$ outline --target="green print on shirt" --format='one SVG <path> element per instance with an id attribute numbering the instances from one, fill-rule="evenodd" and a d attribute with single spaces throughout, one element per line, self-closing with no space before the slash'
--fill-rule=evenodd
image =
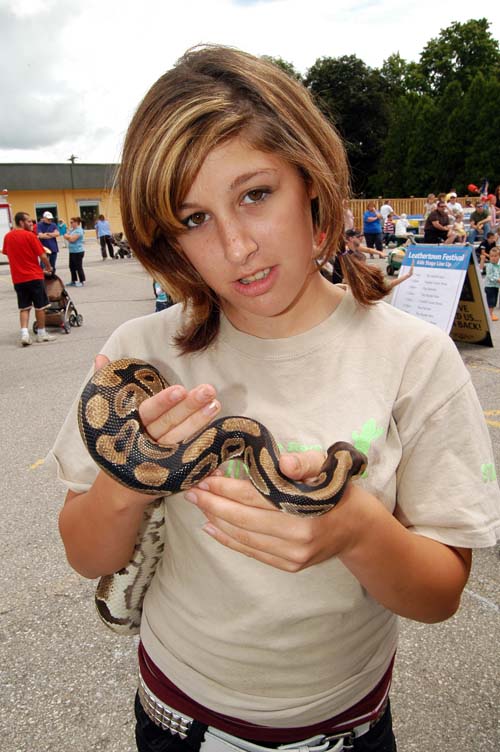
<path id="1" fill-rule="evenodd" d="M 371 419 L 364 423 L 360 432 L 354 431 L 352 433 L 352 443 L 357 450 L 367 455 L 369 451 L 371 444 L 384 433 L 384 429 L 381 427 L 377 427 L 375 419 Z M 363 478 L 367 478 L 368 472 L 366 469 L 361 476 Z"/>
<path id="2" fill-rule="evenodd" d="M 231 459 L 228 463 L 225 472 L 225 477 L 240 478 L 245 478 L 248 474 L 248 468 L 240 459 Z M 285 445 L 278 443 L 279 452 L 303 452 L 311 450 L 324 451 L 320 444 L 315 444 L 307 445 L 296 441 L 290 441 Z"/>
<path id="3" fill-rule="evenodd" d="M 496 481 L 497 477 L 494 465 L 491 463 L 485 463 L 481 465 L 482 479 L 484 483 Z"/>

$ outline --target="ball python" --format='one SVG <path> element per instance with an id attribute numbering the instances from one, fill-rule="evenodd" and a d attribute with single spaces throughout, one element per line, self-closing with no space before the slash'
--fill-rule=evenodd
<path id="1" fill-rule="evenodd" d="M 164 541 L 164 497 L 187 490 L 201 481 L 223 463 L 231 458 L 240 457 L 246 465 L 249 479 L 258 491 L 278 509 L 288 513 L 300 515 L 321 515 L 338 503 L 349 480 L 358 477 L 366 468 L 367 458 L 349 443 L 337 442 L 328 449 L 327 457 L 319 475 L 311 484 L 291 480 L 281 473 L 278 463 L 280 453 L 277 443 L 267 428 L 256 420 L 242 416 L 231 416 L 219 418 L 187 440 L 172 445 L 159 445 L 147 434 L 139 415 L 139 404 L 169 385 L 155 367 L 141 360 L 125 357 L 110 363 L 95 373 L 84 388 L 78 406 L 78 421 L 82 438 L 92 458 L 101 469 L 125 487 L 157 497 L 147 508 L 138 534 L 132 559 L 120 572 L 101 577 L 97 586 L 95 598 L 98 613 L 106 625 L 119 634 L 131 635 L 139 631 L 143 599 L 162 554 Z"/>

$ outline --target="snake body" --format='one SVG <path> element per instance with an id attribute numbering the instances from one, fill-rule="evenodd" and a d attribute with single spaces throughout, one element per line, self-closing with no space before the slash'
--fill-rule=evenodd
<path id="1" fill-rule="evenodd" d="M 133 557 L 127 566 L 119 572 L 101 577 L 96 590 L 96 607 L 105 624 L 119 634 L 136 634 L 139 630 L 143 599 L 163 550 L 164 532 L 164 497 L 187 490 L 201 481 L 227 460 L 240 456 L 248 470 L 248 477 L 258 491 L 276 507 L 284 512 L 300 515 L 320 515 L 332 509 L 339 501 L 349 480 L 362 474 L 367 464 L 366 457 L 347 442 L 337 442 L 328 449 L 327 457 L 319 475 L 312 484 L 291 480 L 281 473 L 278 463 L 280 453 L 276 441 L 266 427 L 257 421 L 243 416 L 232 416 L 219 418 L 187 440 L 171 445 L 160 445 L 148 436 L 139 417 L 139 404 L 169 385 L 155 367 L 141 360 L 125 358 L 110 363 L 94 374 L 83 390 L 78 407 L 78 423 L 83 440 L 92 458 L 101 469 L 125 487 L 157 497 L 148 507 L 138 534 Z"/>

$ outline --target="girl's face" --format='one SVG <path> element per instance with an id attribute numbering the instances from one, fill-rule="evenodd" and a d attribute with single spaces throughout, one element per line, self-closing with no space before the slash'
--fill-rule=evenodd
<path id="1" fill-rule="evenodd" d="M 256 336 L 271 338 L 285 337 L 307 330 L 321 321 L 335 308 L 340 295 L 317 271 L 313 258 L 314 232 L 311 214 L 311 199 L 314 194 L 294 168 L 277 156 L 254 149 L 242 138 L 236 137 L 209 152 L 179 211 L 179 219 L 187 228 L 178 238 L 182 251 L 207 284 L 219 297 L 223 311 L 236 328 Z"/>
<path id="2" fill-rule="evenodd" d="M 492 250 L 494 249 L 490 250 L 489 255 L 490 262 L 495 263 L 493 264 L 498 264 L 500 259 L 500 252 L 497 250 Z"/>

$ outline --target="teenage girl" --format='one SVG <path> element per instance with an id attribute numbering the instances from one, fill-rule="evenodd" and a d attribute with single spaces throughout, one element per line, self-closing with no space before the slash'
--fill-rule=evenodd
<path id="1" fill-rule="evenodd" d="M 303 87 L 271 63 L 228 48 L 206 47 L 190 51 L 154 84 L 139 107 L 128 130 L 121 167 L 121 209 L 127 238 L 145 269 L 182 305 L 125 323 L 111 336 L 96 359 L 96 367 L 126 355 L 152 362 L 172 385 L 141 405 L 141 418 L 150 435 L 162 444 L 184 440 L 219 415 L 247 415 L 265 423 L 283 448 L 279 467 L 292 479 L 317 476 L 327 447 L 336 440 L 348 440 L 368 455 L 368 468 L 362 479 L 350 483 L 340 503 L 324 516 L 307 518 L 284 514 L 269 505 L 235 463 L 166 502 L 166 542 L 164 554 L 145 598 L 139 652 L 141 690 L 136 702 L 138 750 L 258 750 L 285 744 L 306 749 L 395 750 L 388 697 L 397 639 L 397 615 L 425 622 L 444 621 L 457 610 L 471 564 L 471 547 L 493 545 L 499 522 L 499 493 L 495 482 L 485 483 L 481 468 L 493 462 L 489 436 L 469 375 L 451 340 L 442 331 L 377 300 L 387 294 L 376 269 L 358 271 L 356 258 L 345 258 L 347 286 L 330 284 L 319 272 L 343 233 L 343 199 L 348 196 L 348 168 L 343 144 Z M 59 522 L 70 565 L 89 579 L 117 571 L 129 562 L 143 514 L 152 497 L 125 488 L 96 468 L 81 442 L 74 406 L 52 450 L 68 492 Z M 176 732 L 169 709 L 184 719 L 182 736 Z M 394 331 L 402 333 L 395 348 Z"/>

